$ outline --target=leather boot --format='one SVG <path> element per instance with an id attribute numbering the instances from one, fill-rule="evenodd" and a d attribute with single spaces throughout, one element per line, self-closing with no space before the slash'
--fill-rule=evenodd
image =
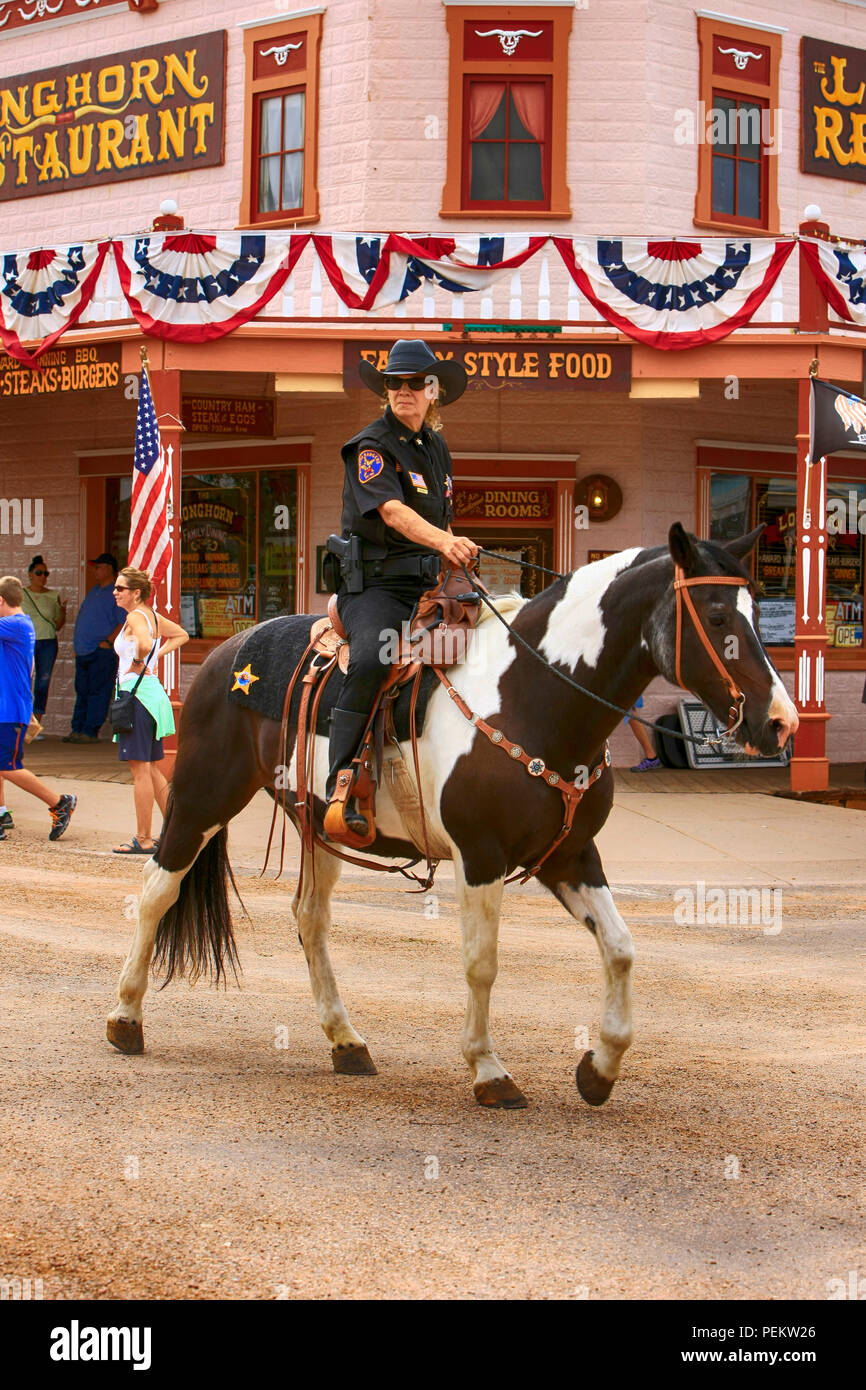
<path id="1" fill-rule="evenodd" d="M 329 750 L 329 772 L 326 784 L 326 798 L 329 803 L 333 799 L 337 775 L 341 769 L 349 766 L 357 753 L 366 728 L 369 714 L 334 707 L 330 717 Z M 369 830 L 368 822 L 358 808 L 353 796 L 346 801 L 343 815 L 347 827 L 357 836 L 365 837 Z"/>

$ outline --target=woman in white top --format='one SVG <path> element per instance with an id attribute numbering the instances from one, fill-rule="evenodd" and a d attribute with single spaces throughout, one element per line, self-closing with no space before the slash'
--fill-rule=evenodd
<path id="1" fill-rule="evenodd" d="M 127 621 L 113 643 L 119 659 L 118 672 L 118 689 L 131 690 L 142 676 L 135 693 L 133 730 L 117 735 L 120 760 L 127 761 L 133 776 L 137 833 L 131 840 L 115 848 L 114 853 L 152 855 L 158 846 L 151 833 L 154 799 L 165 815 L 168 784 L 157 764 L 163 759 L 162 737 L 176 731 L 170 702 L 157 674 L 157 661 L 188 641 L 188 632 L 147 605 L 152 593 L 151 579 L 145 572 L 127 567 L 119 572 L 114 588 L 115 601 L 127 614 Z"/>

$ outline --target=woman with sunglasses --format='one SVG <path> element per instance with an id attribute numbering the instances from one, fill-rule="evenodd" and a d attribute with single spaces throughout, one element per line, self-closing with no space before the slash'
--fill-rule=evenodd
<path id="1" fill-rule="evenodd" d="M 471 562 L 480 548 L 466 537 L 452 535 L 452 462 L 440 432 L 439 406 L 453 403 L 466 389 L 466 372 L 459 362 L 438 359 L 422 340 L 400 340 L 392 347 L 384 372 L 363 359 L 358 367 L 363 383 L 383 400 L 383 415 L 348 441 L 341 451 L 345 466 L 341 538 L 351 544 L 341 560 L 342 582 L 338 590 L 338 614 L 350 640 L 350 660 L 338 706 L 331 714 L 325 831 L 330 839 L 353 846 L 371 830 L 353 797 L 345 800 L 334 798 L 338 771 L 349 766 L 361 742 L 371 710 L 386 673 L 380 654 L 387 632 L 401 632 L 421 595 L 435 584 L 443 558 L 452 567 Z"/>
<path id="2" fill-rule="evenodd" d="M 47 587 L 47 580 L 50 573 L 41 555 L 35 555 L 28 568 L 28 584 L 24 587 L 22 609 L 31 618 L 36 633 L 33 714 L 41 721 L 46 709 L 52 672 L 58 653 L 57 635 L 66 622 L 66 605 L 58 591 Z M 37 739 L 44 737 L 40 732 Z"/>
<path id="3" fill-rule="evenodd" d="M 152 584 L 147 572 L 127 567 L 119 572 L 113 590 L 116 603 L 127 614 L 126 623 L 113 641 L 118 660 L 117 686 L 121 691 L 135 688 L 133 729 L 117 735 L 119 760 L 127 762 L 133 777 L 137 834 L 116 848 L 113 853 L 151 856 L 159 846 L 151 834 L 154 800 L 165 816 L 168 785 L 158 765 L 164 758 L 162 738 L 176 730 L 170 700 L 157 674 L 159 660 L 188 641 L 188 632 L 150 606 Z"/>

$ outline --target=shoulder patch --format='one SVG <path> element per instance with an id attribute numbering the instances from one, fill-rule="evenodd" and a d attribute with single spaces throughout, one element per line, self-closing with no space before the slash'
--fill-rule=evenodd
<path id="1" fill-rule="evenodd" d="M 367 483 L 380 474 L 384 467 L 384 459 L 380 453 L 372 449 L 363 449 L 358 456 L 358 475 L 361 483 Z"/>

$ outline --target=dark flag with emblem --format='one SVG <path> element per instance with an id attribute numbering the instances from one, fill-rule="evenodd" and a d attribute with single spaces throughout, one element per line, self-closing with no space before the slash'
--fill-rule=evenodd
<path id="1" fill-rule="evenodd" d="M 147 371 L 143 369 L 141 375 L 136 428 L 129 548 L 129 566 L 148 572 L 155 586 L 168 571 L 172 556 L 168 511 L 171 484 L 169 464 L 161 445 L 159 429 L 152 398 Z"/>
<path id="2" fill-rule="evenodd" d="M 835 452 L 846 449 L 866 450 L 866 401 L 827 382 L 813 378 L 811 382 L 810 413 L 810 458 L 814 461 Z"/>

